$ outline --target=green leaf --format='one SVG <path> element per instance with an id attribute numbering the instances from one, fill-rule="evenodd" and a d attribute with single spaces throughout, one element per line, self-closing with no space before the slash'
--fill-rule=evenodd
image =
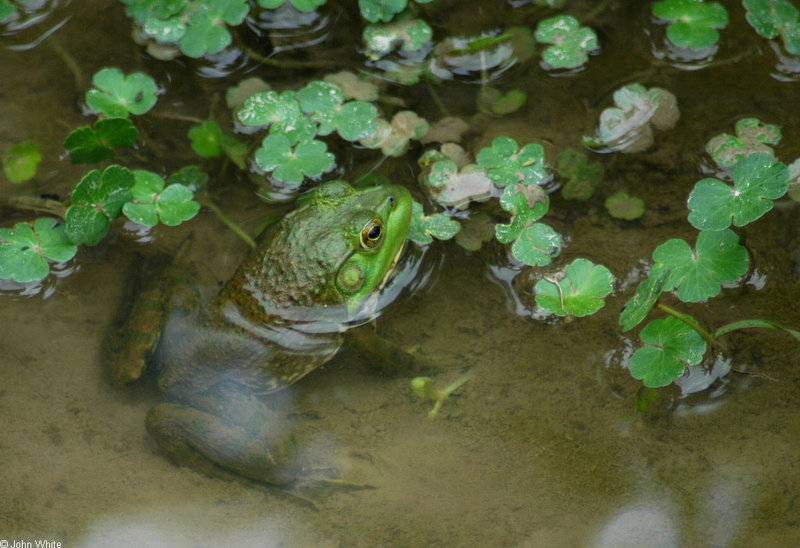
<path id="1" fill-rule="evenodd" d="M 800 331 L 787 328 L 771 321 L 758 319 L 746 319 L 728 323 L 717 329 L 713 334 L 714 339 L 732 331 L 742 329 L 762 328 L 777 329 L 783 331 L 800 341 Z"/>
<path id="2" fill-rule="evenodd" d="M 517 111 L 527 102 L 527 95 L 522 91 L 517 89 L 513 89 L 504 94 L 500 89 L 487 86 L 483 87 L 478 99 L 478 109 L 483 112 L 491 113 L 499 115 L 506 115 Z"/>
<path id="3" fill-rule="evenodd" d="M 191 146 L 195 153 L 202 157 L 218 157 L 224 152 L 240 169 L 244 169 L 246 165 L 245 158 L 247 151 L 247 144 L 239 141 L 234 137 L 224 133 L 216 122 L 206 121 L 201 124 L 190 128 L 188 134 L 191 141 Z"/>
<path id="4" fill-rule="evenodd" d="M 658 269 L 668 269 L 670 273 L 663 289 L 669 291 L 677 289 L 677 295 L 683 302 L 701 302 L 719 294 L 721 290 L 721 283 L 732 283 L 747 272 L 749 261 L 746 249 L 738 243 L 738 236 L 728 229 L 716 231 L 701 231 L 697 238 L 695 251 L 682 239 L 669 239 L 653 251 L 653 258 Z"/>
<path id="5" fill-rule="evenodd" d="M 719 33 L 716 29 L 724 28 L 728 24 L 729 18 L 727 10 L 720 4 L 716 2 L 706 3 L 696 0 L 663 0 L 652 5 L 652 12 L 655 17 L 672 22 L 667 28 L 667 37 L 675 45 L 679 47 L 699 50 L 711 47 L 719 41 Z"/>
<path id="6" fill-rule="evenodd" d="M 739 160 L 751 154 L 762 152 L 774 157 L 774 153 L 770 145 L 777 145 L 783 135 L 777 125 L 765 124 L 756 118 L 743 118 L 735 123 L 735 136 L 724 133 L 711 138 L 706 145 L 706 150 L 720 167 L 731 167 Z"/>
<path id="7" fill-rule="evenodd" d="M 538 185 L 532 186 L 518 184 L 506 187 L 500 199 L 501 207 L 512 214 L 511 222 L 507 224 L 497 224 L 495 228 L 498 241 L 505 244 L 510 243 L 520 237 L 525 228 L 537 221 L 545 215 L 549 208 L 549 198 Z"/>
<path id="8" fill-rule="evenodd" d="M 64 148 L 70 151 L 70 158 L 72 163 L 94 163 L 113 158 L 115 153 L 112 147 L 133 146 L 138 136 L 138 130 L 128 118 L 109 118 L 96 121 L 93 127 L 85 126 L 79 127 L 68 134 L 63 143 Z"/>
<path id="9" fill-rule="evenodd" d="M 336 163 L 333 154 L 327 152 L 327 147 L 324 142 L 316 140 L 299 143 L 293 148 L 289 139 L 283 134 L 267 136 L 262 142 L 262 146 L 255 152 L 255 159 L 258 166 L 265 171 L 272 172 L 273 177 L 278 180 L 296 184 L 302 183 L 305 177 L 316 177 L 332 169 Z"/>
<path id="10" fill-rule="evenodd" d="M 0 278 L 13 280 L 19 283 L 25 283 L 42 279 L 48 275 L 49 271 L 48 259 L 58 262 L 64 262 L 71 259 L 76 254 L 77 248 L 64 233 L 64 224 L 54 219 L 40 218 L 35 221 L 32 228 L 29 223 L 18 223 L 12 228 L 0 228 Z"/>
<path id="11" fill-rule="evenodd" d="M 10 2 L 10 0 L 0 0 L 0 23 L 2 23 L 12 19 L 17 13 L 17 9 L 15 5 Z"/>
<path id="12" fill-rule="evenodd" d="M 670 316 L 666 318 L 652 321 L 641 331 L 640 338 L 648 345 L 638 349 L 631 358 L 630 363 L 631 374 L 634 378 L 642 380 L 647 387 L 656 387 L 665 386 L 682 376 L 687 366 L 697 365 L 701 361 L 706 349 L 706 344 L 701 335 L 679 319 Z"/>
<path id="13" fill-rule="evenodd" d="M 198 10 L 191 14 L 185 32 L 178 42 L 182 52 L 189 57 L 199 58 L 206 54 L 216 54 L 226 48 L 231 42 L 231 35 L 225 25 L 237 26 L 241 24 L 251 8 L 247 0 L 206 0 L 197 5 Z"/>
<path id="14" fill-rule="evenodd" d="M 564 316 L 568 315 L 578 317 L 590 315 L 596 312 L 604 306 L 604 298 L 612 292 L 614 275 L 603 265 L 596 265 L 588 260 L 580 258 L 575 260 L 564 268 L 563 276 L 557 276 L 552 279 L 541 279 L 534 287 L 536 303 L 541 307 L 559 316 Z"/>
<path id="15" fill-rule="evenodd" d="M 544 149 L 540 144 L 536 143 L 527 144 L 519 150 L 516 140 L 501 135 L 493 140 L 491 146 L 482 148 L 477 155 L 478 164 L 487 168 L 487 176 L 500 186 L 505 186 L 518 183 L 527 184 L 540 184 L 547 178 L 544 165 Z"/>
<path id="16" fill-rule="evenodd" d="M 188 188 L 193 192 L 207 188 L 208 176 L 198 165 L 189 165 L 180 169 L 168 177 L 167 181 L 167 185 L 180 184 Z"/>
<path id="17" fill-rule="evenodd" d="M 713 178 L 703 179 L 696 184 L 689 197 L 688 206 L 691 211 L 688 217 L 689 222 L 700 230 L 720 230 L 730 226 L 732 218 L 734 226 L 743 226 L 756 220 L 773 208 L 773 200 L 783 196 L 788 189 L 789 175 L 787 167 L 782 162 L 775 162 L 770 155 L 763 153 L 756 153 L 741 159 L 733 168 L 734 187 Z"/>
<path id="18" fill-rule="evenodd" d="M 511 247 L 512 254 L 518 261 L 531 266 L 546 266 L 561 252 L 562 238 L 552 227 L 543 223 L 535 223 L 524 228 Z"/>
<path id="19" fill-rule="evenodd" d="M 146 170 L 136 170 L 134 173 L 135 183 L 131 190 L 133 200 L 124 204 L 123 213 L 132 221 L 147 226 L 155 226 L 159 221 L 168 226 L 176 226 L 194 217 L 199 210 L 199 204 L 193 200 L 193 193 L 190 188 L 181 184 L 171 184 L 165 187 L 163 178 L 157 174 Z"/>
<path id="20" fill-rule="evenodd" d="M 645 205 L 642 199 L 627 194 L 629 193 L 622 191 L 618 191 L 606 199 L 604 204 L 609 213 L 613 217 L 629 221 L 640 218 L 645 213 Z"/>
<path id="21" fill-rule="evenodd" d="M 441 240 L 446 240 L 452 238 L 460 229 L 460 223 L 446 215 L 442 213 L 438 213 L 430 215 L 425 215 L 422 205 L 415 201 L 412 201 L 412 216 L 407 238 L 420 245 L 425 245 L 431 243 L 434 238 Z"/>
<path id="22" fill-rule="evenodd" d="M 543 51 L 542 58 L 551 68 L 563 68 L 570 69 L 579 67 L 588 61 L 588 53 L 598 49 L 599 43 L 596 35 L 590 27 L 582 27 L 577 19 L 570 15 L 560 15 L 555 17 L 540 21 L 535 31 L 535 37 L 538 42 L 552 44 Z"/>
<path id="23" fill-rule="evenodd" d="M 338 86 L 327 82 L 317 80 L 313 81 L 297 92 L 297 98 L 304 113 L 310 114 L 313 121 L 319 124 L 319 128 L 317 132 L 321 135 L 328 135 L 336 129 L 345 140 L 354 141 L 364 138 L 375 132 L 378 113 L 374 105 L 361 101 L 354 101 L 344 102 L 344 94 Z"/>
<path id="24" fill-rule="evenodd" d="M 399 157 L 406 153 L 410 145 L 411 140 L 419 140 L 429 131 L 430 125 L 427 121 L 412 111 L 405 110 L 395 113 L 390 124 L 378 117 L 375 131 L 365 138 L 360 139 L 360 143 L 369 148 L 380 148 L 382 153 L 386 156 Z"/>
<path id="25" fill-rule="evenodd" d="M 40 150 L 37 144 L 32 141 L 25 141 L 11 146 L 3 153 L 2 157 L 3 171 L 6 177 L 13 183 L 21 183 L 32 179 L 35 175 L 38 165 L 42 158 Z"/>
<path id="26" fill-rule="evenodd" d="M 776 38 L 779 34 L 782 28 L 791 23 L 797 21 L 799 13 L 792 3 L 787 0 L 743 0 L 742 4 L 747 9 L 746 19 L 758 34 L 766 38 Z"/>
<path id="27" fill-rule="evenodd" d="M 604 173 L 603 165 L 599 162 L 589 163 L 584 153 L 571 149 L 566 149 L 558 159 L 557 172 L 568 180 L 563 185 L 561 190 L 562 196 L 566 199 L 588 200 L 592 195 L 595 188 L 601 181 Z"/>
<path id="28" fill-rule="evenodd" d="M 634 296 L 627 301 L 623 308 L 618 321 L 624 332 L 629 330 L 641 323 L 656 303 L 663 291 L 670 275 L 670 270 L 663 267 L 656 267 L 650 270 L 649 276 L 639 283 L 635 292 Z"/>
<path id="29" fill-rule="evenodd" d="M 191 146 L 195 153 L 202 157 L 216 157 L 220 156 L 222 151 L 221 142 L 223 133 L 219 125 L 212 121 L 204 121 L 203 123 L 191 127 L 188 131 L 188 136 L 191 141 Z"/>
<path id="30" fill-rule="evenodd" d="M 132 199 L 130 190 L 134 183 L 134 176 L 127 168 L 113 164 L 102 171 L 96 169 L 88 172 L 72 190 L 72 204 L 66 211 L 66 234 L 76 244 L 96 245 L 108 232 L 109 221 L 119 216 L 124 204 Z"/>
<path id="31" fill-rule="evenodd" d="M 359 8 L 363 18 L 372 23 L 376 23 L 380 21 L 387 22 L 391 21 L 394 16 L 402 12 L 407 6 L 409 0 L 359 0 Z"/>
<path id="32" fill-rule="evenodd" d="M 294 91 L 287 90 L 280 93 L 269 90 L 254 94 L 245 100 L 243 107 L 236 113 L 240 122 L 247 126 L 268 126 L 272 124 L 278 124 L 282 130 L 295 124 L 304 117 Z"/>
<path id="33" fill-rule="evenodd" d="M 129 114 L 141 115 L 147 112 L 155 105 L 157 88 L 155 81 L 139 71 L 126 76 L 118 68 L 103 68 L 93 76 L 93 82 L 96 88 L 88 90 L 85 98 L 88 106 L 93 110 L 109 118 L 117 117 L 127 118 Z"/>
<path id="34" fill-rule="evenodd" d="M 389 53 L 399 46 L 402 51 L 407 52 L 420 51 L 424 44 L 432 39 L 433 30 L 423 19 L 413 19 L 409 17 L 402 17 L 390 23 L 372 24 L 366 26 L 362 34 L 363 39 L 367 47 L 367 54 L 375 60 Z"/>

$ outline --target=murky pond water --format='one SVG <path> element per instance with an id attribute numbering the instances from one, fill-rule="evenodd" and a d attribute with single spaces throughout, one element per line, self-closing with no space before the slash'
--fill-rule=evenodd
<path id="1" fill-rule="evenodd" d="M 498 134 L 544 144 L 551 163 L 565 147 L 578 147 L 617 87 L 638 80 L 671 90 L 677 97 L 682 116 L 675 129 L 656 135 L 657 146 L 641 154 L 592 155 L 607 168 L 602 186 L 589 202 L 566 201 L 554 192 L 548 220 L 567 240 L 560 264 L 582 256 L 606 265 L 617 277 L 616 289 L 599 314 L 571 321 L 531 318 L 530 284 L 516 282 L 517 294 L 495 274 L 509 271 L 507 253 L 494 245 L 469 253 L 451 241 L 434 243 L 427 254 L 431 279 L 386 310 L 375 326 L 382 336 L 450 364 L 434 376 L 442 387 L 459 374 L 458 366 L 472 366 L 474 377 L 446 402 L 436 420 L 427 419 L 429 405 L 411 392 L 408 378 L 381 372 L 347 349 L 293 388 L 306 432 L 302 450 L 344 479 L 373 488 L 318 487 L 303 493 L 313 504 L 274 488 L 236 480 L 213 478 L 169 462 L 146 433 L 142 419 L 159 397 L 151 382 L 113 389 L 103 364 L 116 316 L 142 272 L 142 257 L 155 247 L 169 251 L 194 232 L 193 260 L 202 265 L 201 283 L 212 286 L 226 279 L 246 254 L 246 246 L 207 211 L 177 229 L 159 228 L 144 234 L 120 223 L 98 247 L 80 249 L 77 258 L 30 297 L 10 287 L 0 297 L 0 539 L 60 541 L 65 545 L 216 545 L 226 542 L 303 546 L 797 546 L 800 539 L 800 344 L 783 333 L 758 331 L 733 334 L 716 367 L 732 369 L 702 390 L 664 388 L 648 413 L 635 410 L 640 387 L 624 367 L 639 338 L 619 330 L 617 318 L 654 247 L 672 236 L 694 241 L 696 232 L 686 221 L 688 192 L 709 166 L 703 144 L 747 115 L 781 126 L 784 136 L 775 154 L 787 164 L 800 155 L 800 73 L 779 69 L 775 51 L 746 24 L 740 3 L 726 2 L 732 16 L 714 59 L 737 61 L 688 71 L 653 62 L 663 28 L 650 22 L 649 2 L 611 1 L 589 23 L 599 34 L 602 49 L 581 72 L 554 78 L 533 59 L 495 75 L 494 86 L 525 89 L 529 100 L 519 112 L 501 118 L 475 118 L 465 146 L 474 151 Z M 187 117 L 228 121 L 224 90 L 250 74 L 279 86 L 297 87 L 316 73 L 266 67 L 235 60 L 212 67 L 206 62 L 154 60 L 132 41 L 121 2 L 53 2 L 46 21 L 0 36 L 0 151 L 22 140 L 37 140 L 45 157 L 34 184 L 18 186 L 0 181 L 0 195 L 66 194 L 85 171 L 65 158 L 61 142 L 71 129 L 95 120 L 83 112 L 83 94 L 94 72 L 106 65 L 147 72 L 163 87 L 156 109 L 138 120 L 143 145 L 120 158 L 129 166 L 168 172 L 196 160 L 186 139 Z M 684 308 L 709 326 L 756 316 L 800 329 L 800 207 L 785 198 L 767 216 L 745 228 L 752 269 L 743 282 L 707 303 Z M 533 26 L 552 13 L 523 2 L 451 1 L 429 17 L 436 33 L 472 35 L 513 25 Z M 266 213 L 286 210 L 260 204 L 246 175 L 209 160 L 214 199 L 249 231 Z M 323 40 L 335 70 L 365 66 L 358 52 L 360 24 L 355 13 L 328 5 Z M 471 118 L 478 86 L 461 80 L 435 86 L 451 114 Z M 648 210 L 639 221 L 611 219 L 602 202 L 619 189 L 644 198 Z M 388 90 L 431 121 L 443 115 L 423 85 Z M 417 150 L 381 164 L 377 172 L 415 189 Z M 336 174 L 349 179 L 372 169 L 380 157 L 366 152 L 353 159 L 336 150 L 344 165 Z M 570 13 L 586 18 L 595 2 L 567 2 Z M 27 217 L 1 209 L 3 227 Z"/>

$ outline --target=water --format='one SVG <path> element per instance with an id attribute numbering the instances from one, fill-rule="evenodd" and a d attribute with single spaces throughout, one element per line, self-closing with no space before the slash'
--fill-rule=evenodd
<path id="1" fill-rule="evenodd" d="M 505 252 L 495 247 L 469 254 L 451 242 L 434 245 L 427 255 L 436 267 L 426 285 L 390 307 L 376 323 L 379 334 L 453 366 L 435 377 L 439 387 L 458 376 L 457 366 L 472 365 L 475 376 L 446 403 L 435 421 L 426 417 L 430 405 L 412 394 L 407 378 L 376 372 L 367 361 L 347 351 L 295 386 L 308 434 L 303 450 L 349 481 L 372 485 L 373 489 L 310 489 L 313 506 L 281 491 L 241 481 L 212 478 L 168 462 L 145 432 L 142 418 L 159 397 L 149 382 L 119 390 L 110 386 L 103 362 L 109 331 L 149 248 L 173 249 L 190 232 L 197 234 L 192 257 L 204 265 L 201 283 L 212 285 L 228 277 L 247 249 L 207 211 L 183 227 L 142 233 L 119 227 L 97 248 L 83 248 L 65 272 L 24 296 L 11 289 L 2 295 L 0 349 L 0 458 L 0 538 L 61 541 L 65 545 L 212 545 L 227 541 L 294 546 L 792 546 L 800 543 L 800 410 L 800 346 L 783 333 L 758 331 L 728 336 L 729 350 L 711 370 L 717 380 L 697 378 L 663 390 L 648 413 L 635 411 L 640 386 L 623 367 L 638 342 L 635 333 L 621 334 L 615 321 L 653 249 L 671 236 L 694 241 L 696 233 L 686 221 L 686 196 L 708 169 L 703 144 L 745 115 L 781 125 L 785 136 L 775 152 L 787 164 L 800 155 L 800 89 L 791 72 L 779 73 L 774 51 L 744 23 L 742 7 L 730 2 L 731 25 L 723 34 L 716 60 L 758 49 L 735 64 L 697 70 L 649 69 L 660 39 L 645 4 L 613 1 L 592 23 L 604 48 L 579 74 L 554 79 L 532 64 L 503 70 L 494 85 L 526 89 L 529 99 L 522 111 L 502 119 L 475 120 L 469 146 L 502 134 L 545 143 L 549 159 L 589 131 L 612 91 L 638 74 L 677 95 L 682 117 L 675 130 L 656 135 L 657 147 L 643 154 L 594 156 L 607 167 L 603 186 L 589 203 L 566 202 L 554 194 L 548 221 L 568 239 L 563 262 L 582 256 L 607 265 L 617 277 L 618 288 L 598 315 L 570 322 L 532 319 L 528 272 L 516 278 L 517 302 L 491 272 L 508 271 Z M 227 120 L 221 92 L 250 72 L 295 87 L 310 76 L 235 61 L 213 67 L 188 61 L 156 62 L 130 41 L 121 3 L 97 1 L 57 5 L 44 24 L 2 38 L 5 45 L 35 45 L 38 36 L 71 16 L 53 36 L 78 61 L 78 81 L 49 40 L 19 51 L 3 50 L 0 66 L 0 150 L 27 138 L 39 142 L 44 156 L 35 187 L 1 185 L 2 195 L 66 194 L 85 170 L 64 159 L 61 142 L 70 129 L 94 120 L 82 112 L 82 97 L 92 74 L 104 65 L 147 72 L 166 88 L 152 114 L 136 121 L 145 136 L 137 153 L 123 155 L 127 166 L 169 171 L 194 160 L 185 135 L 190 125 L 175 115 Z M 798 329 L 798 208 L 786 200 L 745 231 L 754 270 L 743 284 L 706 304 L 682 307 L 709 325 L 747 317 L 768 318 Z M 533 27 L 546 13 L 527 6 L 485 8 L 481 2 L 452 2 L 432 21 L 437 33 L 490 31 L 510 20 Z M 215 199 L 250 231 L 270 208 L 257 203 L 247 179 L 230 169 L 213 183 Z M 643 197 L 649 209 L 640 221 L 627 223 L 609 218 L 601 203 L 618 189 Z M 450 81 L 437 89 L 452 113 L 470 116 L 477 85 Z M 431 121 L 441 115 L 425 90 L 390 88 Z M 377 170 L 404 184 L 413 184 L 414 152 L 406 160 L 385 162 Z M 333 11 L 330 51 L 341 52 L 353 13 Z M 345 161 L 340 174 L 369 171 L 378 158 L 365 154 Z M 343 66 L 359 67 L 362 59 L 351 52 L 336 59 Z M 4 226 L 24 217 L 3 209 Z M 585 3 L 574 2 L 574 14 L 587 14 Z"/>

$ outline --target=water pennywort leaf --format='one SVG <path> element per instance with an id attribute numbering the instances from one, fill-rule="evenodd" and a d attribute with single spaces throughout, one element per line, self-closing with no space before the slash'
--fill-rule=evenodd
<path id="1" fill-rule="evenodd" d="M 482 148 L 476 157 L 478 164 L 487 169 L 487 176 L 500 186 L 505 186 L 517 183 L 527 184 L 540 184 L 546 180 L 546 174 L 544 164 L 545 157 L 542 145 L 535 143 L 527 144 L 520 149 L 514 139 L 501 135 L 493 140 L 491 146 Z"/>
<path id="2" fill-rule="evenodd" d="M 588 61 L 588 53 L 597 50 L 599 43 L 597 36 L 591 28 L 581 26 L 577 18 L 570 15 L 561 15 L 543 20 L 536 26 L 535 37 L 539 43 L 553 44 L 546 48 L 542 54 L 542 58 L 550 67 L 571 69 L 579 67 Z"/>
<path id="3" fill-rule="evenodd" d="M 165 187 L 163 178 L 157 174 L 146 170 L 136 170 L 134 173 L 135 183 L 131 190 L 133 200 L 125 203 L 122 210 L 126 217 L 134 222 L 147 226 L 155 226 L 159 221 L 168 226 L 176 226 L 194 217 L 199 210 L 199 204 L 193 200 L 193 193 L 190 188 L 181 184 L 171 184 Z"/>
<path id="4" fill-rule="evenodd" d="M 72 204 L 66 211 L 66 234 L 76 244 L 96 245 L 108 232 L 109 221 L 119 216 L 124 204 L 132 199 L 130 190 L 134 183 L 134 176 L 128 169 L 118 165 L 111 165 L 101 172 L 97 169 L 89 171 L 72 190 Z"/>
<path id="5" fill-rule="evenodd" d="M 115 117 L 126 118 L 131 114 L 140 115 L 146 113 L 155 105 L 157 87 L 154 80 L 141 72 L 135 72 L 126 76 L 117 68 L 103 68 L 93 76 L 93 82 L 96 88 L 88 90 L 85 97 L 87 105 L 93 110 L 110 118 Z"/>
<path id="6" fill-rule="evenodd" d="M 739 160 L 733 168 L 733 186 L 713 178 L 706 178 L 699 181 L 690 194 L 688 206 L 691 211 L 688 217 L 689 222 L 700 230 L 720 230 L 729 227 L 732 219 L 735 226 L 743 226 L 756 220 L 772 209 L 774 200 L 783 196 L 788 189 L 789 173 L 786 165 L 780 162 L 775 162 L 771 155 L 764 153 L 756 153 Z"/>
<path id="7" fill-rule="evenodd" d="M 596 265 L 586 259 L 578 258 L 564 268 L 563 275 L 540 280 L 534 287 L 536 303 L 541 307 L 559 316 L 564 316 L 568 315 L 578 317 L 590 315 L 596 312 L 605 305 L 604 299 L 612 290 L 614 277 L 604 265 Z"/>
<path id="8" fill-rule="evenodd" d="M 92 127 L 84 126 L 77 128 L 68 134 L 63 143 L 64 148 L 70 151 L 70 159 L 73 164 L 82 163 L 95 163 L 115 157 L 115 152 L 112 147 L 133 146 L 138 136 L 138 130 L 128 118 L 109 118 L 99 120 Z"/>
<path id="9" fill-rule="evenodd" d="M 656 264 L 655 269 L 666 269 L 670 272 L 664 287 L 666 291 L 677 290 L 677 295 L 683 302 L 701 302 L 719 294 L 721 290 L 721 283 L 732 283 L 748 271 L 749 259 L 746 249 L 738 243 L 738 236 L 732 231 L 727 229 L 715 231 L 701 231 L 698 235 L 694 251 L 683 239 L 670 239 L 655 249 L 652 256 Z"/>
<path id="10" fill-rule="evenodd" d="M 41 161 L 42 157 L 39 147 L 34 141 L 25 141 L 11 146 L 2 155 L 2 166 L 5 176 L 13 183 L 22 183 L 31 179 L 35 176 L 38 165 Z"/>
<path id="11" fill-rule="evenodd" d="M 414 200 L 412 204 L 412 216 L 407 238 L 420 245 L 425 245 L 432 242 L 434 238 L 441 240 L 451 239 L 460 230 L 460 226 L 459 222 L 442 213 L 437 213 L 425 216 L 423 206 Z"/>
<path id="12" fill-rule="evenodd" d="M 782 136 L 779 126 L 762 123 L 758 118 L 744 118 L 737 121 L 735 125 L 735 135 L 723 133 L 710 139 L 706 145 L 706 150 L 720 167 L 731 167 L 739 160 L 753 153 L 762 152 L 774 157 L 774 153 L 770 145 L 777 145 Z"/>
<path id="13" fill-rule="evenodd" d="M 654 16 L 667 21 L 672 21 L 667 28 L 667 37 L 675 46 L 697 50 L 701 50 L 712 46 L 718 42 L 720 36 L 717 30 L 727 26 L 729 19 L 727 10 L 717 2 L 706 3 L 701 0 L 663 0 L 652 5 L 652 12 Z"/>
<path id="14" fill-rule="evenodd" d="M 706 344 L 702 337 L 699 333 L 677 318 L 671 316 L 666 318 L 652 321 L 641 331 L 640 338 L 647 346 L 638 349 L 631 358 L 630 363 L 631 374 L 634 378 L 643 380 L 645 386 L 650 387 L 666 386 L 681 376 L 687 366 L 697 365 L 701 361 L 706 349 Z"/>
<path id="15" fill-rule="evenodd" d="M 66 235 L 64 229 L 66 225 L 54 219 L 40 218 L 35 221 L 32 226 L 28 223 L 18 223 L 12 228 L 0 228 L 0 278 L 13 280 L 19 283 L 24 283 L 43 279 L 49 272 L 48 259 L 57 262 L 63 262 L 71 259 L 77 251 L 77 247 Z"/>

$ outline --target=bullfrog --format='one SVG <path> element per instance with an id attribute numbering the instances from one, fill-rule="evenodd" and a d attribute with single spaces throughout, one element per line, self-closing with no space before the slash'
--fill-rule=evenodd
<path id="1" fill-rule="evenodd" d="M 165 398 L 147 414 L 146 427 L 170 458 L 214 474 L 222 470 L 277 485 L 293 482 L 297 472 L 293 428 L 287 418 L 286 403 L 279 396 L 285 389 L 330 359 L 342 344 L 342 333 L 373 318 L 381 305 L 381 291 L 402 251 L 410 224 L 412 198 L 405 188 L 389 184 L 358 190 L 344 181 L 327 181 L 301 197 L 298 207 L 267 229 L 252 253 L 224 285 L 198 320 L 196 306 L 184 304 L 186 297 L 175 297 L 157 343 L 140 343 L 137 359 L 120 360 L 112 366 L 112 381 L 118 385 L 138 379 L 148 366 L 155 374 Z"/>

